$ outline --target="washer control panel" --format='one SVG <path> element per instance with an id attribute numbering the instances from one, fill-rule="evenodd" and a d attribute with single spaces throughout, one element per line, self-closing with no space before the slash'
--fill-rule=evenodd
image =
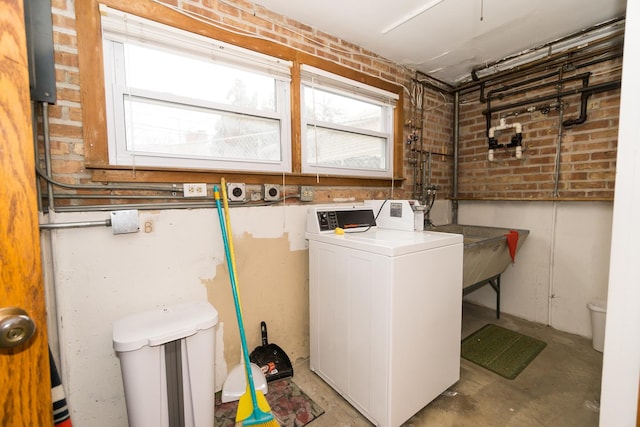
<path id="1" fill-rule="evenodd" d="M 371 208 L 330 209 L 329 209 L 325 208 L 314 208 L 309 212 L 307 232 L 321 233 L 334 232 L 335 229 L 340 228 L 346 230 L 351 229 L 364 230 L 376 226 L 374 214 Z"/>
<path id="2" fill-rule="evenodd" d="M 338 217 L 336 211 L 321 211 L 317 212 L 318 224 L 320 232 L 333 230 L 339 227 Z"/>

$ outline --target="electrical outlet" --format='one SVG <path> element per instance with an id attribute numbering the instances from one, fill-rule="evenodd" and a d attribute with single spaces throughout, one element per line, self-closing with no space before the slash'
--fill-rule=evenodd
<path id="1" fill-rule="evenodd" d="M 184 197 L 207 197 L 207 188 L 206 184 L 202 183 L 184 183 L 183 186 L 183 193 Z"/>
<path id="2" fill-rule="evenodd" d="M 229 201 L 236 202 L 244 202 L 246 199 L 246 188 L 244 183 L 227 183 L 227 197 Z"/>
<path id="3" fill-rule="evenodd" d="M 263 195 L 264 201 L 278 201 L 281 197 L 281 195 L 280 186 L 276 184 L 264 184 L 264 190 Z"/>
<path id="4" fill-rule="evenodd" d="M 313 187 L 309 186 L 301 186 L 300 189 L 300 201 L 309 202 L 313 201 L 314 192 Z"/>

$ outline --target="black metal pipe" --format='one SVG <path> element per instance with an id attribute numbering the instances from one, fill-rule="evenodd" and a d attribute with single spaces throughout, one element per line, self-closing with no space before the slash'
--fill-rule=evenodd
<path id="1" fill-rule="evenodd" d="M 574 119 L 570 119 L 562 122 L 562 126 L 566 127 L 581 124 L 585 122 L 587 118 L 587 108 L 588 100 L 590 96 L 596 93 L 603 92 L 614 88 L 600 88 L 594 87 L 581 93 L 581 105 L 580 116 Z M 621 84 L 619 80 L 615 88 L 620 88 Z"/>
<path id="2" fill-rule="evenodd" d="M 506 90 L 528 84 L 533 83 L 537 81 L 552 77 L 559 73 L 555 71 L 550 73 L 530 79 L 524 80 L 514 84 L 506 85 L 488 92 L 487 96 L 490 97 L 493 93 Z M 487 101 L 487 97 L 485 97 L 484 92 L 486 85 L 485 81 L 480 84 L 480 93 L 479 100 L 483 103 Z"/>
<path id="3" fill-rule="evenodd" d="M 503 94 L 499 97 L 494 98 L 492 95 L 496 91 L 506 90 L 536 81 L 536 79 L 530 79 L 522 84 L 518 83 L 494 90 L 488 92 L 486 99 L 487 109 L 490 113 L 486 114 L 486 126 L 487 138 L 491 127 L 492 118 L 490 102 L 494 99 L 502 99 L 503 97 L 516 95 L 549 86 L 555 86 L 562 87 L 562 84 L 574 80 L 582 80 L 582 87 L 584 88 L 588 87 L 589 80 L 591 73 L 589 72 L 583 73 L 566 78 L 563 78 L 560 70 L 560 79 L 557 81 L 542 83 L 538 85 L 513 91 L 507 94 Z M 499 148 L 496 141 L 490 141 L 489 142 L 490 148 Z M 547 78 L 559 73 L 555 72 L 540 78 Z"/>
<path id="4" fill-rule="evenodd" d="M 532 104 L 550 100 L 583 93 L 587 91 L 594 91 L 594 93 L 620 88 L 621 84 L 620 80 L 604 83 L 584 88 L 578 88 L 564 91 L 560 93 L 547 95 L 530 100 L 519 101 L 511 104 L 507 104 L 496 107 L 491 107 L 481 113 L 485 115 L 485 116 L 497 112 Z"/>
<path id="5" fill-rule="evenodd" d="M 503 86 L 503 87 L 492 90 L 487 93 L 487 99 L 491 100 L 496 99 L 502 99 L 509 96 L 520 94 L 550 86 L 560 85 L 570 81 L 578 80 L 582 80 L 583 87 L 587 87 L 591 73 L 587 72 L 579 74 L 556 81 L 552 81 L 517 90 L 504 94 L 500 94 L 499 96 L 493 97 L 494 93 L 502 92 L 541 80 L 551 77 L 558 74 L 558 72 L 554 72 L 543 76 L 518 83 Z"/>
<path id="6" fill-rule="evenodd" d="M 568 127 L 571 126 L 581 124 L 585 122 L 587 118 L 587 106 L 588 98 L 595 92 L 583 92 L 581 95 L 581 102 L 580 115 L 576 118 L 567 120 L 562 122 L 562 126 Z"/>
<path id="7" fill-rule="evenodd" d="M 605 56 L 601 56 L 591 61 L 583 63 L 580 63 L 577 65 L 574 64 L 574 68 L 577 69 L 588 67 L 592 65 L 596 65 L 600 63 L 616 59 L 622 57 L 622 51 L 619 52 L 614 54 L 613 54 Z"/>

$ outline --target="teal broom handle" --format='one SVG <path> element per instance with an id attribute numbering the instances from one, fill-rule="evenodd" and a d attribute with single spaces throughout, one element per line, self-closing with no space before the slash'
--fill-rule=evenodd
<path id="1" fill-rule="evenodd" d="M 231 284 L 235 308 L 239 329 L 246 375 L 248 380 L 252 401 L 254 409 L 258 408 L 257 398 L 255 388 L 250 362 L 242 316 L 237 289 L 237 285 L 232 263 L 228 239 L 227 231 L 222 210 L 217 185 L 213 189 L 216 196 L 216 203 L 224 246 L 226 258 Z"/>

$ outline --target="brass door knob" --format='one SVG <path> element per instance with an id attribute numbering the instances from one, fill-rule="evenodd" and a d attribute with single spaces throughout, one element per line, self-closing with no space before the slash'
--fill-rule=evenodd
<path id="1" fill-rule="evenodd" d="M 33 321 L 24 310 L 14 307 L 8 307 L 6 308 L 0 308 L 0 348 L 10 348 L 21 344 L 29 340 L 35 334 L 35 325 Z"/>

